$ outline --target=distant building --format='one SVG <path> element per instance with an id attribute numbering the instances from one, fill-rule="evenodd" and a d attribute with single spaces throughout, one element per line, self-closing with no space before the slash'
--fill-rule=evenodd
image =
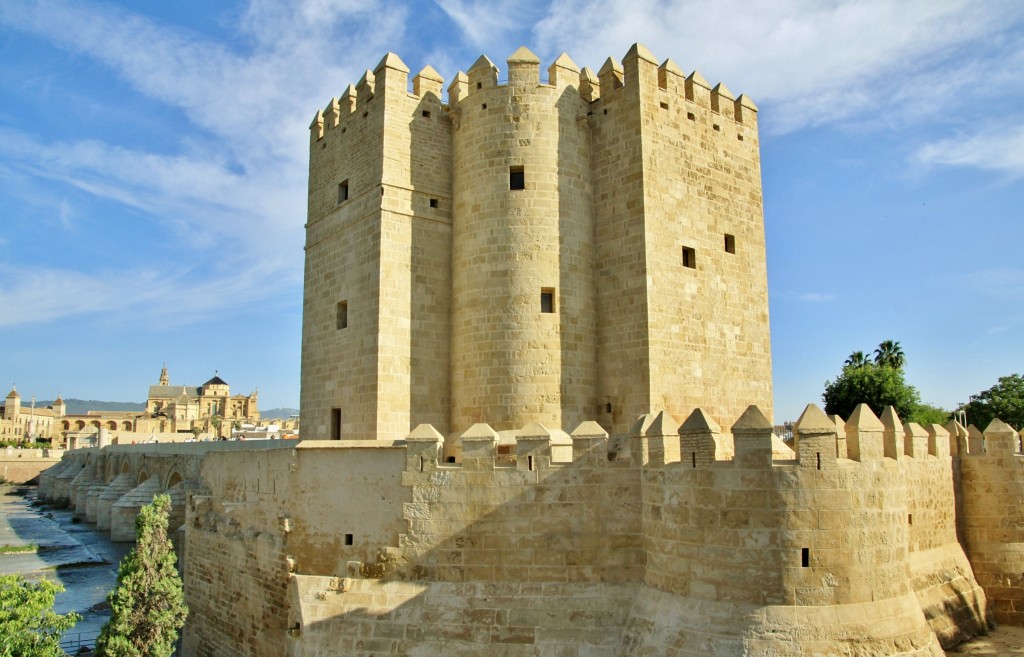
<path id="1" fill-rule="evenodd" d="M 258 389 L 248 396 L 230 394 L 230 386 L 217 375 L 198 387 L 170 385 L 167 369 L 165 366 L 161 372 L 159 383 L 150 387 L 146 406 L 147 424 L 154 423 L 153 429 L 162 432 L 193 432 L 195 428 L 221 436 L 229 436 L 231 427 L 235 422 L 259 420 L 258 401 Z"/>
<path id="2" fill-rule="evenodd" d="M 25 408 L 17 391 L 12 388 L 0 410 L 0 440 L 23 442 L 49 440 L 68 449 L 91 446 L 107 441 L 114 443 L 150 439 L 175 439 L 175 434 L 186 434 L 188 438 L 203 433 L 215 437 L 230 437 L 233 426 L 245 423 L 258 423 L 260 416 L 258 408 L 258 389 L 249 395 L 230 395 L 230 385 L 217 375 L 200 386 L 171 386 L 166 366 L 161 369 L 159 384 L 150 386 L 145 411 L 89 411 L 84 414 L 67 414 L 65 403 L 59 394 L 52 406 L 39 408 Z"/>
<path id="3" fill-rule="evenodd" d="M 11 390 L 5 399 L 4 405 L 0 407 L 0 441 L 31 442 L 37 438 L 50 439 L 59 433 L 60 419 L 64 416 L 65 406 L 60 394 L 51 406 L 36 408 L 33 401 L 28 408 L 22 408 L 21 397 L 14 386 Z"/>

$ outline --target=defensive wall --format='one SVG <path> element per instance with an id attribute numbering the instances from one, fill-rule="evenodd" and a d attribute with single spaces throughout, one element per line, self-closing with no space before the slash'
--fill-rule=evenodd
<path id="1" fill-rule="evenodd" d="M 22 449 L 11 447 L 7 447 L 0 450 L 0 481 L 16 484 L 23 484 L 35 481 L 43 471 L 47 470 L 60 462 L 63 455 L 63 450 L 37 449 Z"/>
<path id="2" fill-rule="evenodd" d="M 485 424 L 463 432 L 461 463 L 445 463 L 441 433 L 423 424 L 401 441 L 282 441 L 115 446 L 66 454 L 63 463 L 41 477 L 45 497 L 69 496 L 105 508 L 112 536 L 128 530 L 141 505 L 165 489 L 175 496 L 187 600 L 192 612 L 184 636 L 184 655 L 671 655 L 803 654 L 931 655 L 985 629 L 991 613 L 1000 622 L 1019 624 L 1022 594 L 1020 556 L 1024 550 L 1019 500 L 1024 494 L 1024 461 L 1018 433 L 996 421 L 986 430 L 902 424 L 890 408 L 879 419 L 864 405 L 841 425 L 811 405 L 795 426 L 793 450 L 780 443 L 762 412 L 752 406 L 725 432 L 700 408 L 681 424 L 664 412 L 639 418 L 623 445 L 611 452 L 608 434 L 594 422 L 582 423 L 571 435 L 571 456 L 559 456 L 554 433 L 535 422 L 519 430 L 512 451 L 499 450 L 498 433 Z M 958 522 L 967 538 L 967 555 L 957 540 Z M 955 514 L 958 486 L 964 513 Z"/>

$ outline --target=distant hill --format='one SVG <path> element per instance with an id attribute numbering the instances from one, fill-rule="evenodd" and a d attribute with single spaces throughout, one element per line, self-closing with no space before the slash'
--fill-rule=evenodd
<path id="1" fill-rule="evenodd" d="M 73 399 L 64 399 L 65 405 L 65 413 L 69 415 L 81 415 L 91 411 L 141 411 L 145 409 L 145 403 L 125 402 L 113 402 Z M 40 401 L 35 402 L 37 408 L 51 407 L 54 401 Z M 27 410 L 31 404 L 22 398 L 22 411 Z"/>
<path id="2" fill-rule="evenodd" d="M 298 415 L 300 410 L 293 408 L 282 407 L 280 408 L 276 408 L 265 410 L 260 410 L 260 415 L 261 419 L 287 419 L 293 415 Z"/>

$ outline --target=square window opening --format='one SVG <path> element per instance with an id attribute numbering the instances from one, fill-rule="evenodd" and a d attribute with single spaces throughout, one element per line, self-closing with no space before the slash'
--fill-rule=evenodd
<path id="1" fill-rule="evenodd" d="M 692 121 L 695 120 L 695 114 L 692 112 L 688 112 L 687 115 L 687 119 Z"/>
<path id="2" fill-rule="evenodd" d="M 477 82 L 476 85 L 476 89 L 478 89 L 478 90 L 482 88 L 482 84 L 481 82 Z"/>
<path id="3" fill-rule="evenodd" d="M 431 116 L 431 112 L 427 110 L 423 110 L 421 114 L 423 118 L 430 118 Z"/>
<path id="4" fill-rule="evenodd" d="M 724 247 L 726 252 L 731 254 L 735 254 L 736 250 L 735 239 L 734 235 L 726 234 L 724 236 Z"/>
<path id="5" fill-rule="evenodd" d="M 720 132 L 721 130 L 721 128 L 719 124 L 713 124 L 713 129 Z"/>
<path id="6" fill-rule="evenodd" d="M 347 328 L 348 322 L 348 312 L 347 300 L 339 301 L 336 308 L 336 328 L 339 330 Z"/>
<path id="7" fill-rule="evenodd" d="M 695 249 L 691 247 L 684 247 L 682 249 L 682 263 L 684 267 L 695 269 L 696 265 Z"/>
<path id="8" fill-rule="evenodd" d="M 509 190 L 525 190 L 525 171 L 523 166 L 511 166 L 509 170 Z"/>
<path id="9" fill-rule="evenodd" d="M 661 109 L 665 109 L 665 110 L 669 109 L 669 104 L 666 102 L 661 102 L 660 105 Z"/>
<path id="10" fill-rule="evenodd" d="M 742 135 L 737 135 L 738 142 L 739 141 L 744 141 L 744 136 Z"/>
<path id="11" fill-rule="evenodd" d="M 432 208 L 438 208 L 439 206 L 439 202 L 437 198 L 431 198 L 429 201 L 429 206 Z"/>
<path id="12" fill-rule="evenodd" d="M 541 313 L 555 313 L 555 293 L 554 288 L 543 288 L 541 291 Z"/>
<path id="13" fill-rule="evenodd" d="M 487 104 L 485 103 L 481 105 L 482 110 L 486 110 L 487 108 Z"/>

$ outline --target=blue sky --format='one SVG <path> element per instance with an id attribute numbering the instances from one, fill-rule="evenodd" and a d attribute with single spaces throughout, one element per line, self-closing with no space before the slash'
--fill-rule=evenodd
<path id="1" fill-rule="evenodd" d="M 174 384 L 200 384 L 218 371 L 236 393 L 260 389 L 260 407 L 298 406 L 308 125 L 316 111 L 392 50 L 415 72 L 430 64 L 448 80 L 485 53 L 498 64 L 524 44 L 549 64 L 564 50 L 580 65 L 598 69 L 609 55 L 620 59 L 634 42 L 755 100 L 759 107 L 768 257 L 776 420 L 795 419 L 853 350 L 871 351 L 882 339 L 899 339 L 908 357 L 907 377 L 926 401 L 949 408 L 1024 366 L 1024 4 L 1016 0 L 718 0 L 713 2 L 625 0 L 374 2 L 366 0 L 113 2 L 4 0 L 0 12 L 0 386 L 16 382 L 20 394 L 141 402 L 165 361 Z"/>

